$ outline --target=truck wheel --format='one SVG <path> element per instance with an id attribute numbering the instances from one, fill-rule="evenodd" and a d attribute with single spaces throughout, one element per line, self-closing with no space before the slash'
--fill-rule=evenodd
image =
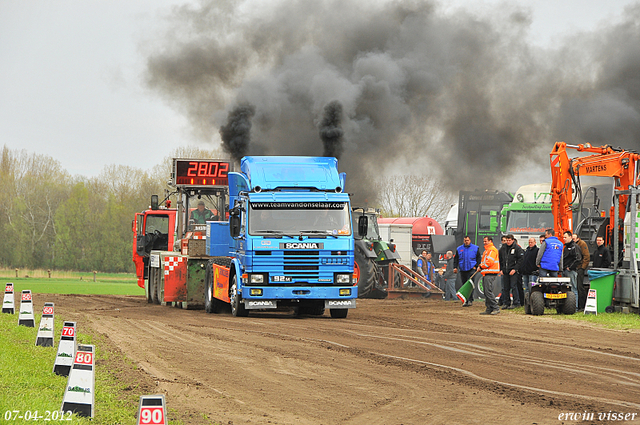
<path id="1" fill-rule="evenodd" d="M 212 292 L 213 294 L 213 285 L 209 265 L 206 270 L 205 279 L 206 284 L 205 287 L 205 313 L 213 313 L 214 309 Z"/>
<path id="2" fill-rule="evenodd" d="M 234 275 L 231 282 L 231 286 L 230 290 L 231 310 L 233 316 L 238 317 L 244 317 L 248 316 L 248 310 L 246 310 L 245 306 L 237 289 L 237 279 L 236 275 Z"/>
<path id="3" fill-rule="evenodd" d="M 159 299 L 158 301 L 157 285 L 156 274 L 154 273 L 149 275 L 149 289 L 150 295 L 154 304 L 160 304 Z"/>
<path id="4" fill-rule="evenodd" d="M 530 298 L 530 294 L 528 291 L 524 296 L 524 308 L 525 314 L 532 314 L 531 309 Z"/>
<path id="5" fill-rule="evenodd" d="M 542 292 L 536 291 L 535 292 L 531 292 L 530 297 L 530 303 L 531 313 L 534 315 L 544 315 L 545 304 L 544 299 Z"/>
<path id="6" fill-rule="evenodd" d="M 562 313 L 566 314 L 567 315 L 572 315 L 576 313 L 576 294 L 573 292 L 567 292 L 567 297 L 564 302 L 562 309 Z"/>
<path id="7" fill-rule="evenodd" d="M 152 279 L 152 273 L 154 273 L 154 270 L 150 268 L 148 274 L 148 278 L 145 285 L 145 293 L 147 300 L 148 303 L 153 303 L 153 299 L 150 287 Z"/>
<path id="8" fill-rule="evenodd" d="M 163 287 L 162 283 L 159 278 L 156 282 L 157 298 L 157 304 L 162 304 L 163 300 Z"/>
<path id="9" fill-rule="evenodd" d="M 330 316 L 333 318 L 346 318 L 348 314 L 348 309 L 330 309 Z"/>

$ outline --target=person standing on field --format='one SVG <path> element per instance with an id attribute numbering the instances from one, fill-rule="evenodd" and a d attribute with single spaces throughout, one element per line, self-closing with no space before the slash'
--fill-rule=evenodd
<path id="1" fill-rule="evenodd" d="M 521 306 L 521 302 L 518 287 L 519 276 L 518 271 L 523 261 L 524 252 L 511 233 L 506 236 L 506 249 L 499 251 L 500 263 L 500 272 L 503 282 L 503 291 L 507 292 L 503 299 L 504 308 L 511 309 L 516 308 Z M 513 298 L 512 303 L 510 293 L 511 291 Z"/>
<path id="2" fill-rule="evenodd" d="M 604 244 L 604 237 L 598 236 L 596 240 L 597 247 L 593 255 L 593 268 L 607 268 L 611 267 L 611 256 L 609 248 Z"/>
<path id="3" fill-rule="evenodd" d="M 562 260 L 563 262 L 563 277 L 570 277 L 571 286 L 573 291 L 576 296 L 576 309 L 578 306 L 577 285 L 576 281 L 577 275 L 577 267 L 581 264 L 582 258 L 579 249 L 573 240 L 571 231 L 565 231 L 563 234 L 564 243 L 563 256 Z"/>
<path id="4" fill-rule="evenodd" d="M 533 285 L 537 281 L 538 275 L 538 269 L 536 265 L 536 258 L 539 250 L 534 237 L 529 237 L 528 246 L 524 252 L 523 259 L 520 270 L 523 280 L 522 280 L 525 292 L 530 292 Z"/>
<path id="5" fill-rule="evenodd" d="M 495 280 L 500 270 L 499 256 L 498 251 L 493 244 L 492 238 L 488 236 L 483 237 L 484 250 L 478 270 L 483 274 L 483 285 L 486 310 L 479 314 L 486 315 L 495 315 L 500 313 L 500 309 L 496 300 L 493 290 Z"/>
<path id="6" fill-rule="evenodd" d="M 590 255 L 588 247 L 585 241 L 582 240 L 578 235 L 574 233 L 573 235 L 573 239 L 576 244 L 577 245 L 582 256 L 582 260 L 580 264 L 577 269 L 577 279 L 576 281 L 578 293 L 577 295 L 578 299 L 578 309 L 583 310 L 586 303 L 587 292 L 584 286 L 584 276 L 585 272 L 588 267 L 590 260 Z"/>
<path id="7" fill-rule="evenodd" d="M 463 239 L 463 244 L 456 249 L 454 260 L 454 273 L 460 272 L 461 285 L 464 285 L 472 276 L 481 260 L 480 251 L 478 245 L 472 244 L 470 238 L 467 234 Z M 472 290 L 470 297 L 463 305 L 463 307 L 471 306 L 473 302 L 473 292 Z M 455 288 L 458 290 L 461 288 Z"/>
<path id="8" fill-rule="evenodd" d="M 454 256 L 452 251 L 447 251 L 446 256 L 446 268 L 443 274 L 443 278 L 445 282 L 445 295 L 444 299 L 447 301 L 451 301 L 456 300 L 456 295 L 455 284 L 457 275 L 456 274 L 456 270 L 454 266 Z"/>

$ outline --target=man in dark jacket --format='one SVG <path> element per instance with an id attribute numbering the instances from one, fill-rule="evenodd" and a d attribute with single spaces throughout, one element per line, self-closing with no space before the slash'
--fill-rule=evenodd
<path id="1" fill-rule="evenodd" d="M 582 258 L 580 251 L 573 240 L 571 231 L 568 230 L 563 233 L 564 244 L 563 253 L 563 277 L 569 277 L 571 281 L 572 290 L 576 296 L 576 309 L 578 306 L 578 298 L 576 278 L 577 278 L 577 267 L 581 264 Z"/>
<path id="2" fill-rule="evenodd" d="M 596 241 L 597 247 L 592 256 L 593 258 L 593 268 L 607 268 L 611 267 L 611 255 L 609 249 L 605 246 L 603 237 L 597 236 Z"/>
<path id="3" fill-rule="evenodd" d="M 506 296 L 503 301 L 504 305 L 507 309 L 513 309 L 521 306 L 521 302 L 517 285 L 519 280 L 518 272 L 523 261 L 524 250 L 519 245 L 512 234 L 506 235 L 506 249 L 499 251 L 500 259 L 500 272 L 503 282 L 503 287 L 506 293 Z M 510 293 L 512 293 L 513 299 L 513 304 L 511 301 Z"/>
<path id="4" fill-rule="evenodd" d="M 443 278 L 445 282 L 445 295 L 444 297 L 445 301 L 453 301 L 457 299 L 456 296 L 455 286 L 456 278 L 456 273 L 454 265 L 454 256 L 452 251 L 447 251 L 446 256 L 446 267 L 443 273 Z"/>
<path id="5" fill-rule="evenodd" d="M 508 307 L 511 303 L 506 301 L 509 299 L 510 301 L 509 288 L 509 282 L 499 272 L 498 276 L 500 277 L 501 290 L 498 305 L 504 308 Z M 502 268 L 502 261 L 505 256 L 505 252 L 508 248 L 506 235 L 501 235 L 500 247 L 498 248 L 500 268 Z"/>
<path id="6" fill-rule="evenodd" d="M 536 258 L 539 250 L 534 237 L 529 237 L 528 246 L 524 252 L 522 264 L 520 268 L 520 272 L 522 276 L 524 289 L 526 292 L 530 292 L 532 286 L 537 282 L 538 274 L 538 269 L 536 265 Z"/>
<path id="7" fill-rule="evenodd" d="M 589 249 L 585 241 L 582 240 L 577 234 L 573 234 L 573 239 L 579 249 L 582 256 L 582 260 L 580 264 L 577 269 L 577 281 L 578 297 L 578 309 L 583 310 L 586 303 L 587 291 L 583 284 L 584 280 L 584 276 L 585 272 L 588 267 L 590 260 L 590 256 Z"/>

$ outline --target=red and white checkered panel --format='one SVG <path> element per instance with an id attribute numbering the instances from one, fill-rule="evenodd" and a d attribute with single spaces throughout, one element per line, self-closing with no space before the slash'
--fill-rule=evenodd
<path id="1" fill-rule="evenodd" d="M 169 275 L 170 271 L 171 272 L 183 262 L 183 257 L 166 256 L 164 260 L 164 275 Z"/>

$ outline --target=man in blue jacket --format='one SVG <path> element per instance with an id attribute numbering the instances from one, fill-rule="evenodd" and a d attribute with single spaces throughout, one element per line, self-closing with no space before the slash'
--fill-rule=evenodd
<path id="1" fill-rule="evenodd" d="M 536 260 L 536 265 L 540 268 L 539 277 L 545 277 L 549 276 L 553 277 L 557 277 L 559 271 L 563 271 L 563 248 L 564 244 L 556 237 L 554 236 L 553 229 L 546 229 L 544 242 L 540 246 Z"/>
<path id="2" fill-rule="evenodd" d="M 463 244 L 457 248 L 454 260 L 454 273 L 459 273 L 462 284 L 466 283 L 473 274 L 481 261 L 481 255 L 478 245 L 472 244 L 470 238 L 468 235 L 463 238 Z M 462 305 L 466 307 L 471 306 L 473 301 L 473 293 L 472 291 L 470 298 Z"/>

